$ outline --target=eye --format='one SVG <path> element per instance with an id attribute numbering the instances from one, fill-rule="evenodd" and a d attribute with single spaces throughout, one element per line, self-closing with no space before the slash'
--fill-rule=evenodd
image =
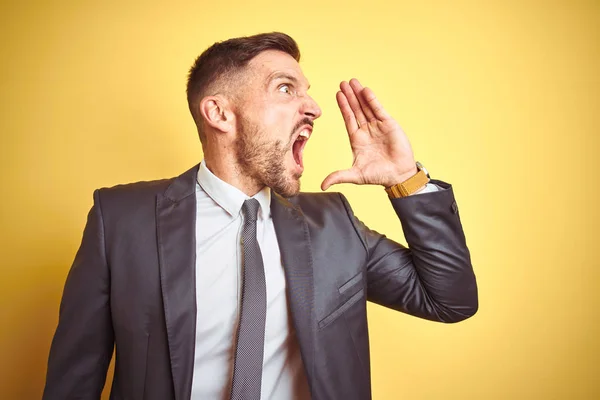
<path id="1" fill-rule="evenodd" d="M 291 89 L 290 85 L 287 84 L 283 84 L 278 87 L 278 90 L 283 93 L 291 94 Z"/>

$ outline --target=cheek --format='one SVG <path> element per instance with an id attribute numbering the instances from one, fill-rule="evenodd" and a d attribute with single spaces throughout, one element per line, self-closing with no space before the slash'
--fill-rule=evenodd
<path id="1" fill-rule="evenodd" d="M 274 109 L 270 109 L 264 114 L 262 119 L 263 125 L 263 129 L 270 139 L 276 140 L 280 140 L 285 144 L 287 144 L 294 124 L 290 113 L 282 110 Z"/>
<path id="2" fill-rule="evenodd" d="M 290 136 L 294 127 L 298 120 L 298 104 L 292 99 L 286 99 L 278 96 L 255 96 L 245 109 L 245 113 L 254 123 L 260 133 L 261 141 L 280 141 L 285 145 L 289 145 Z"/>

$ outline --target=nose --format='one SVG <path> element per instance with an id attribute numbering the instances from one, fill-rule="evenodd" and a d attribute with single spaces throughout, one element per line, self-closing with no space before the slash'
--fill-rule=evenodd
<path id="1" fill-rule="evenodd" d="M 318 104 L 317 103 L 310 95 L 306 94 L 305 97 L 303 104 L 302 114 L 305 116 L 311 117 L 313 120 L 318 118 L 321 116 L 322 112 Z"/>

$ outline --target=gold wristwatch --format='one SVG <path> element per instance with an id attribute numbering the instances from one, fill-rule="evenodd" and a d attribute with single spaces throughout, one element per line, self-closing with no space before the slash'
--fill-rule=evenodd
<path id="1" fill-rule="evenodd" d="M 406 197 L 424 187 L 430 180 L 429 173 L 421 163 L 417 161 L 416 164 L 418 171 L 417 173 L 405 181 L 385 189 L 388 194 L 389 198 L 395 198 Z"/>

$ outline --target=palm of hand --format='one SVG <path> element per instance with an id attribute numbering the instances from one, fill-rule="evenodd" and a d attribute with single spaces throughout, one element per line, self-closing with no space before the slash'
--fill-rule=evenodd
<path id="1" fill-rule="evenodd" d="M 363 88 L 357 80 L 353 79 L 350 83 L 342 82 L 341 91 L 337 93 L 337 100 L 348 132 L 354 160 L 351 168 L 346 170 L 333 172 L 322 182 L 322 189 L 325 190 L 332 185 L 339 183 L 372 184 L 391 186 L 402 181 L 417 172 L 411 146 L 406 135 L 398 124 L 383 108 L 370 88 Z"/>

